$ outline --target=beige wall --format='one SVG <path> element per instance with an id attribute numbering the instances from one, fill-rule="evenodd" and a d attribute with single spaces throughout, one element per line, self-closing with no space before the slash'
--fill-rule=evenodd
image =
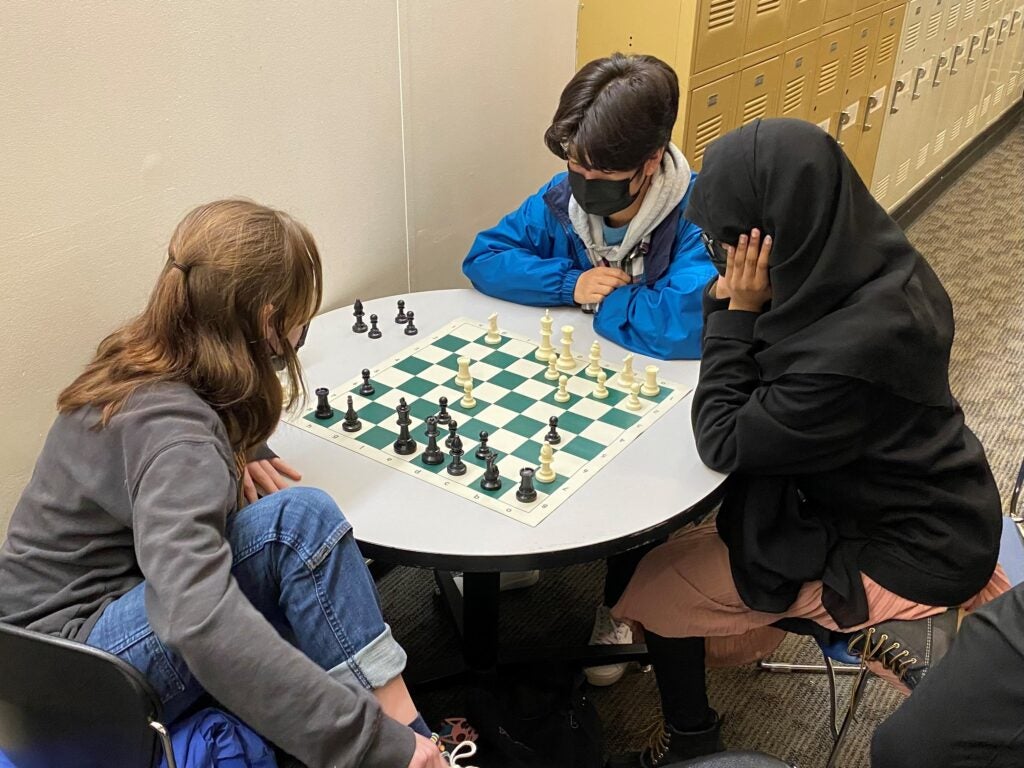
<path id="1" fill-rule="evenodd" d="M 458 265 L 476 230 L 493 222 L 558 167 L 539 140 L 562 87 L 574 69 L 575 0 L 408 0 L 146 3 L 139 0 L 95 0 L 77 3 L 1 3 L 0 10 L 0 320 L 4 341 L 0 380 L 0 532 L 4 527 L 52 419 L 55 394 L 75 375 L 103 334 L 140 308 L 161 262 L 169 233 L 184 212 L 199 201 L 240 194 L 287 209 L 311 225 L 326 260 L 326 306 L 392 293 L 464 284 Z"/>

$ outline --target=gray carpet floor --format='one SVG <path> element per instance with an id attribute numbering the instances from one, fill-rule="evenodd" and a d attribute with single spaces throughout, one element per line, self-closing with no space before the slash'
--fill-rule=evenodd
<path id="1" fill-rule="evenodd" d="M 957 325 L 951 368 L 952 389 L 962 404 L 969 424 L 984 444 L 1006 504 L 1024 448 L 1024 301 L 1024 123 L 1011 132 L 922 214 L 908 231 L 909 237 L 934 267 L 952 297 Z M 769 674 L 752 667 L 709 672 L 711 704 L 727 716 L 723 735 L 730 748 L 762 750 L 804 767 L 823 766 L 831 744 L 827 729 L 828 695 L 824 677 L 799 674 Z M 601 563 L 544 572 L 537 587 L 502 596 L 502 638 L 513 644 L 549 644 L 587 640 L 604 573 Z M 400 640 L 417 662 L 429 666 L 458 653 L 455 632 L 433 597 L 433 582 L 429 572 L 400 568 L 380 580 L 384 611 Z M 603 718 L 609 748 L 616 751 L 639 747 L 640 735 L 659 713 L 653 676 L 634 667 L 618 685 L 590 692 Z M 899 705 L 902 697 L 878 680 L 872 680 L 839 764 L 848 768 L 867 768 L 871 732 Z M 463 711 L 459 688 L 417 697 L 428 720 Z M 777 660 L 819 663 L 817 648 L 805 639 L 790 637 L 774 656 Z"/>

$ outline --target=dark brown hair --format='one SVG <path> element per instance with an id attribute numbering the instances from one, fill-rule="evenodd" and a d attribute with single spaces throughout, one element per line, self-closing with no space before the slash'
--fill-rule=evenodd
<path id="1" fill-rule="evenodd" d="M 669 65 L 654 56 L 616 54 L 595 60 L 582 67 L 563 90 L 551 125 L 544 134 L 545 145 L 558 157 L 576 162 L 585 167 L 606 172 L 633 170 L 669 143 L 678 112 L 679 92 L 677 75 Z"/>
<path id="2" fill-rule="evenodd" d="M 63 414 L 88 405 L 100 410 L 99 429 L 106 425 L 140 386 L 160 382 L 180 382 L 188 385 L 220 415 L 240 467 L 245 453 L 271 435 L 285 405 L 295 404 L 304 391 L 298 357 L 285 338 L 292 329 L 309 321 L 319 308 L 322 298 L 322 267 L 316 245 L 307 229 L 283 212 L 245 200 L 219 200 L 193 209 L 177 227 L 168 248 L 168 258 L 144 311 L 104 339 L 83 373 L 59 395 L 58 408 Z M 280 340 L 276 352 L 285 363 L 286 393 L 271 361 L 274 352 L 264 337 L 267 325 Z"/>

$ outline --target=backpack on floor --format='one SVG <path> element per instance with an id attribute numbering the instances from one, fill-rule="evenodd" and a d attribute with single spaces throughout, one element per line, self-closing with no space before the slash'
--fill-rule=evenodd
<path id="1" fill-rule="evenodd" d="M 598 713 L 583 691 L 583 674 L 555 665 L 539 665 L 504 671 L 490 685 L 470 689 L 467 695 L 467 719 L 478 732 L 479 762 L 482 768 L 600 768 L 604 765 L 602 730 Z"/>

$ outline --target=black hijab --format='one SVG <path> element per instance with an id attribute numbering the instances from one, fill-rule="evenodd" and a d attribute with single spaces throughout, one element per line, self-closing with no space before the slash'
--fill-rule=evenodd
<path id="1" fill-rule="evenodd" d="M 787 374 L 833 374 L 859 379 L 921 405 L 949 405 L 948 362 L 954 328 L 950 299 L 931 269 L 908 241 L 900 228 L 873 199 L 835 141 L 813 124 L 789 119 L 760 120 L 727 134 L 710 146 L 684 215 L 719 241 L 732 244 L 756 226 L 774 238 L 769 263 L 772 300 L 755 322 L 752 351 L 763 383 L 769 383 Z M 782 613 L 791 605 L 803 583 L 817 579 L 823 581 L 823 604 L 841 628 L 867 621 L 868 610 L 858 562 L 866 540 L 854 526 L 802 498 L 799 477 L 732 474 L 717 522 L 719 534 L 729 548 L 733 577 L 744 603 L 757 610 Z"/>
<path id="2" fill-rule="evenodd" d="M 709 147 L 684 215 L 719 241 L 732 244 L 756 226 L 774 238 L 769 263 L 773 301 L 755 324 L 755 356 L 763 380 L 769 382 L 789 373 L 842 375 L 863 380 L 924 406 L 949 404 L 948 360 L 954 330 L 950 299 L 932 270 L 907 239 L 901 229 L 875 201 L 835 140 L 812 124 L 794 119 L 760 119 L 725 135 Z"/>

